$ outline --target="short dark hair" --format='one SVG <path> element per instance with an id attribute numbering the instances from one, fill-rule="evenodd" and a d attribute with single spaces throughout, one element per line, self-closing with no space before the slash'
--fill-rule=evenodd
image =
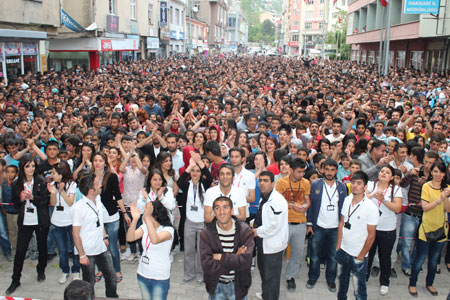
<path id="1" fill-rule="evenodd" d="M 59 143 L 55 140 L 49 140 L 46 145 L 45 148 L 45 152 L 49 146 L 56 146 L 59 150 Z"/>
<path id="2" fill-rule="evenodd" d="M 277 148 L 279 149 L 275 149 L 274 154 L 274 161 L 278 163 L 279 161 L 280 163 L 281 158 L 286 155 L 288 154 L 288 150 L 287 150 L 283 148 Z"/>
<path id="3" fill-rule="evenodd" d="M 325 166 L 329 166 L 334 167 L 337 169 L 338 169 L 338 165 L 336 161 L 333 159 L 330 158 L 326 159 L 322 164 L 323 169 Z"/>
<path id="4" fill-rule="evenodd" d="M 95 177 L 96 177 L 95 174 L 86 174 L 88 175 L 84 175 L 79 181 L 79 182 L 78 186 L 81 193 L 85 196 L 87 196 L 90 189 L 93 189 Z"/>
<path id="5" fill-rule="evenodd" d="M 234 152 L 239 152 L 241 156 L 241 158 L 244 158 L 245 156 L 245 152 L 243 148 L 239 147 L 234 147 L 229 150 L 229 153 L 231 156 L 231 152 L 236 151 Z"/>
<path id="6" fill-rule="evenodd" d="M 356 171 L 351 178 L 351 181 L 356 180 L 362 180 L 364 183 L 364 185 L 367 185 L 369 178 L 368 180 L 368 175 L 363 171 Z"/>
<path id="7" fill-rule="evenodd" d="M 95 295 L 95 293 L 94 289 L 88 282 L 80 280 L 74 280 L 65 288 L 64 293 L 64 300 L 93 300 Z"/>
<path id="8" fill-rule="evenodd" d="M 397 143 L 394 149 L 395 153 L 396 152 L 401 148 L 408 148 L 408 146 L 406 144 L 402 143 Z"/>
<path id="9" fill-rule="evenodd" d="M 233 178 L 235 174 L 234 168 L 231 164 L 227 163 L 223 163 L 225 164 L 222 164 L 219 168 L 217 172 L 217 174 L 220 174 L 220 172 L 223 168 L 227 168 L 231 170 L 232 172 Z"/>
<path id="10" fill-rule="evenodd" d="M 205 154 L 209 152 L 211 152 L 213 155 L 221 157 L 221 150 L 220 146 L 217 141 L 213 140 L 209 140 L 211 141 L 207 141 L 204 146 L 204 150 Z"/>
<path id="11" fill-rule="evenodd" d="M 425 152 L 424 148 L 420 147 L 413 147 L 411 150 L 411 155 L 415 155 L 418 161 L 418 162 L 423 163 L 424 158 L 425 154 Z"/>
<path id="12" fill-rule="evenodd" d="M 166 140 L 169 138 L 175 138 L 178 143 L 179 137 L 179 135 L 175 133 L 172 132 L 168 134 L 167 133 Z"/>
<path id="13" fill-rule="evenodd" d="M 274 182 L 274 174 L 271 172 L 266 170 L 266 171 L 261 172 L 259 176 L 260 177 L 264 176 L 268 176 L 269 177 L 271 182 Z"/>
<path id="14" fill-rule="evenodd" d="M 299 158 L 295 158 L 290 161 L 290 169 L 291 167 L 294 171 L 295 170 L 299 168 L 304 169 L 306 168 L 306 163 L 303 159 Z"/>
<path id="15" fill-rule="evenodd" d="M 370 152 L 371 152 L 376 148 L 378 148 L 384 145 L 386 146 L 386 144 L 382 141 L 375 139 L 374 139 L 373 143 L 372 143 Z"/>
<path id="16" fill-rule="evenodd" d="M 215 207 L 217 202 L 219 202 L 223 201 L 228 202 L 228 203 L 231 209 L 232 207 L 233 209 L 233 204 L 232 200 L 228 197 L 224 196 L 221 196 L 217 198 L 213 201 L 213 206 L 212 206 L 214 210 L 214 206 Z"/>

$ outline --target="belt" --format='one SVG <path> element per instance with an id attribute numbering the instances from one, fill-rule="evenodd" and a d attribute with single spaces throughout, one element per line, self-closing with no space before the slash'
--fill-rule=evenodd
<path id="1" fill-rule="evenodd" d="M 289 225 L 295 225 L 304 224 L 304 222 L 300 223 L 301 222 L 289 222 Z"/>
<path id="2" fill-rule="evenodd" d="M 422 217 L 420 215 L 414 214 L 408 211 L 403 212 L 407 215 L 415 217 L 420 219 Z"/>
<path id="3" fill-rule="evenodd" d="M 219 283 L 224 284 L 229 284 L 234 283 L 234 280 L 226 281 L 219 280 Z"/>

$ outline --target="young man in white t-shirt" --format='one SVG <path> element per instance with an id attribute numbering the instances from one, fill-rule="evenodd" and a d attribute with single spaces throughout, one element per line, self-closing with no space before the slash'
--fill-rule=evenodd
<path id="1" fill-rule="evenodd" d="M 245 191 L 245 193 L 247 204 L 247 210 L 246 214 L 248 218 L 249 216 L 248 204 L 255 202 L 255 196 L 256 180 L 254 174 L 250 171 L 244 168 L 243 166 L 245 155 L 244 149 L 239 147 L 235 147 L 229 150 L 230 162 L 234 169 L 235 173 L 233 184 L 232 185 Z"/>
<path id="2" fill-rule="evenodd" d="M 104 272 L 105 284 L 106 297 L 115 298 L 119 298 L 116 291 L 117 285 L 111 254 L 107 249 L 108 243 L 108 236 L 104 228 L 103 213 L 105 209 L 100 198 L 101 186 L 100 182 L 95 175 L 87 175 L 80 179 L 79 186 L 80 191 L 84 196 L 77 202 L 72 207 L 71 211 L 72 215 L 73 237 L 82 270 L 82 274 L 83 280 L 89 282 L 93 287 L 95 284 L 95 264 Z"/>
<path id="3" fill-rule="evenodd" d="M 355 288 L 355 295 L 357 299 L 363 300 L 367 300 L 366 278 L 367 260 L 368 253 L 374 241 L 379 217 L 378 209 L 374 203 L 365 197 L 365 191 L 369 177 L 362 171 L 358 171 L 353 174 L 351 182 L 352 186 L 352 194 L 345 199 L 342 210 L 342 214 L 338 229 L 336 250 L 336 260 L 339 265 L 339 285 L 337 299 L 347 299 L 347 295 L 349 284 L 351 274 L 357 278 L 357 285 Z"/>

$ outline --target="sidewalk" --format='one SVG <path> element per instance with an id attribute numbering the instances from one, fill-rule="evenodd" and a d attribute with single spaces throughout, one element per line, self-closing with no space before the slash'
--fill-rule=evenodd
<path id="1" fill-rule="evenodd" d="M 450 274 L 442 262 L 442 270 L 440 275 L 436 274 L 435 285 L 440 295 L 433 298 L 424 287 L 427 265 L 423 264 L 424 272 L 420 272 L 418 288 L 419 298 L 412 298 L 407 292 L 408 278 L 403 275 L 398 264 L 395 267 L 399 277 L 391 280 L 390 293 L 386 296 L 379 295 L 379 287 L 377 278 L 371 277 L 368 284 L 368 299 L 398 300 L 411 299 L 434 299 L 439 300 L 446 299 L 450 286 Z M 35 268 L 37 261 L 25 260 L 23 274 L 20 287 L 16 291 L 13 296 L 46 300 L 59 300 L 63 299 L 64 288 L 68 285 L 69 281 L 65 284 L 59 284 L 58 279 L 61 273 L 58 264 L 58 257 L 50 261 L 46 270 L 46 281 L 38 284 L 36 278 L 37 274 Z M 168 300 L 192 300 L 209 299 L 204 286 L 194 282 L 183 284 L 183 253 L 176 252 L 172 266 L 172 274 Z M 284 276 L 284 267 L 282 275 L 280 300 L 311 300 L 336 300 L 336 294 L 328 291 L 324 277 L 324 270 L 314 289 L 310 290 L 305 287 L 307 279 L 307 268 L 306 263 L 302 265 L 300 274 L 296 280 L 297 288 L 295 293 L 287 292 Z M 122 261 L 123 282 L 118 284 L 118 293 L 121 299 L 141 299 L 136 277 L 137 264 L 130 264 Z M 4 295 L 5 291 L 11 282 L 13 263 L 5 261 L 0 254 L 0 271 L 2 275 L 0 281 L 0 295 Z M 261 282 L 258 270 L 256 268 L 253 272 L 253 282 L 247 300 L 256 300 L 255 293 L 259 291 Z M 95 287 L 97 298 L 105 297 L 104 286 L 103 278 Z M 349 299 L 354 299 L 352 286 L 350 284 Z"/>

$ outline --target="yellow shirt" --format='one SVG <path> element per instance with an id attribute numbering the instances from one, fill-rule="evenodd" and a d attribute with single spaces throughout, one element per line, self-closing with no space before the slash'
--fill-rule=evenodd
<path id="1" fill-rule="evenodd" d="M 288 176 L 278 180 L 276 186 L 277 191 L 284 196 L 288 203 L 297 203 L 301 205 L 305 204 L 304 196 L 310 194 L 310 182 L 303 178 L 299 182 L 295 182 L 290 180 L 290 176 Z M 289 209 L 288 214 L 288 221 L 296 223 L 306 223 L 306 214 L 302 212 L 298 212 L 293 209 Z"/>
<path id="2" fill-rule="evenodd" d="M 439 205 L 429 211 L 423 212 L 422 221 L 419 230 L 419 240 L 427 241 L 425 236 L 425 232 L 432 232 L 440 228 L 445 224 L 445 232 L 448 237 L 448 223 L 446 219 L 445 205 L 443 200 Z M 436 189 L 431 186 L 429 181 L 422 186 L 421 199 L 429 203 L 434 202 L 440 198 L 442 191 L 441 189 Z M 446 242 L 446 237 L 445 239 L 438 242 Z"/>
<path id="3" fill-rule="evenodd" d="M 415 138 L 416 134 L 408 130 L 406 130 L 406 140 L 408 141 Z M 418 135 L 422 136 L 426 141 L 427 139 L 427 137 L 425 133 L 421 133 Z"/>

